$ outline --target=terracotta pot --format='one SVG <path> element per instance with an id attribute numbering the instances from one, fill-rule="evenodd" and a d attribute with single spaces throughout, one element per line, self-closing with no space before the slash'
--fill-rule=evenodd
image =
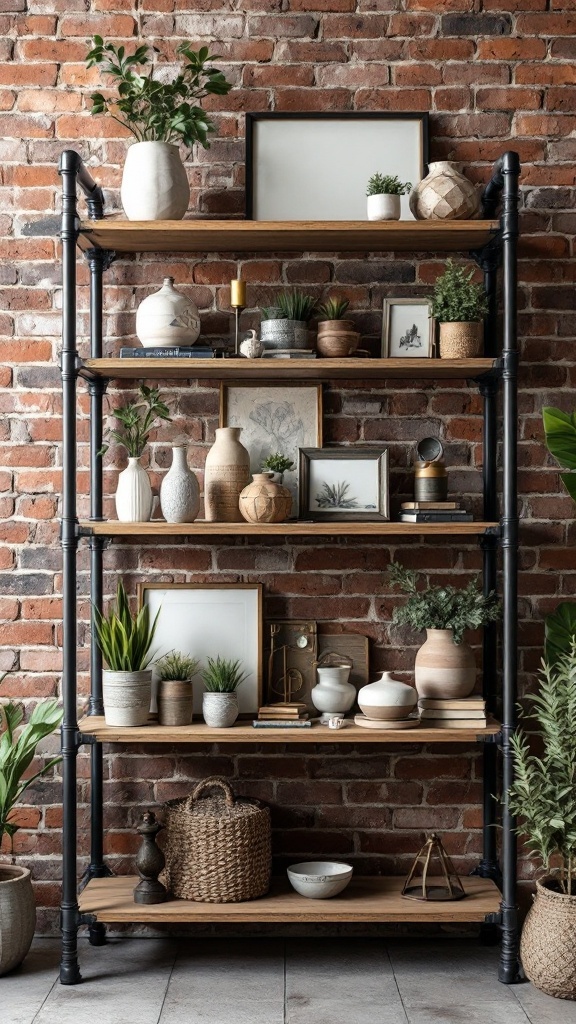
<path id="1" fill-rule="evenodd" d="M 136 312 L 136 333 L 143 347 L 190 347 L 197 341 L 200 331 L 200 322 L 198 309 L 195 303 L 173 287 L 174 277 L 166 277 L 160 289 L 143 299 Z"/>
<path id="2" fill-rule="evenodd" d="M 229 693 L 209 692 L 204 692 L 203 697 L 202 710 L 205 723 L 210 727 L 215 728 L 228 728 L 234 725 L 239 713 L 238 696 L 236 692 Z"/>
<path id="3" fill-rule="evenodd" d="M 205 468 L 205 516 L 207 521 L 218 522 L 242 522 L 243 518 L 239 508 L 239 496 L 250 480 L 250 455 L 240 441 L 241 427 L 224 427 L 216 429 L 216 439 L 207 456 Z"/>
<path id="4" fill-rule="evenodd" d="M 467 643 L 455 644 L 452 629 L 426 629 L 427 639 L 417 653 L 415 663 L 415 685 L 419 696 L 446 699 L 464 698 L 470 695 L 474 688 L 476 677 L 476 665 L 473 651 Z"/>
<path id="5" fill-rule="evenodd" d="M 438 161 L 430 164 L 428 175 L 417 184 L 411 192 L 409 202 L 410 210 L 417 219 L 471 219 L 477 217 L 480 209 L 480 192 L 461 172 L 457 164 L 447 161 Z"/>
<path id="6" fill-rule="evenodd" d="M 559 998 L 576 1000 L 576 895 L 567 896 L 549 887 L 555 883 L 549 878 L 537 881 L 534 902 L 527 916 L 521 936 L 520 957 L 526 976 L 538 988 L 549 995 Z"/>
<path id="7" fill-rule="evenodd" d="M 483 343 L 483 322 L 479 321 L 472 322 L 444 322 L 440 323 L 439 339 L 440 357 L 449 359 L 468 358 L 473 358 L 481 354 Z"/>
<path id="8" fill-rule="evenodd" d="M 33 939 L 36 921 L 36 911 L 35 900 L 31 882 L 31 872 L 27 869 L 16 865 L 0 864 L 0 975 L 4 975 L 20 965 L 29 951 Z"/>
<path id="9" fill-rule="evenodd" d="M 105 718 L 106 725 L 117 727 L 136 727 L 145 725 L 148 720 L 152 691 L 152 669 L 135 672 L 103 670 L 103 694 Z"/>
<path id="10" fill-rule="evenodd" d="M 251 523 L 275 523 L 284 521 L 290 516 L 292 505 L 292 496 L 288 488 L 274 482 L 271 474 L 264 472 L 253 475 L 253 481 L 244 488 L 239 497 L 239 508 L 244 519 Z"/>
<path id="11" fill-rule="evenodd" d="M 187 445 L 178 445 L 173 448 L 172 461 L 172 466 L 162 481 L 160 489 L 160 504 L 165 520 L 170 523 L 192 523 L 198 515 L 200 503 L 200 490 L 197 478 L 190 469 L 187 462 Z"/>
<path id="12" fill-rule="evenodd" d="M 151 221 L 156 220 L 181 220 L 189 207 L 190 189 L 186 172 L 181 160 L 178 147 L 169 143 L 154 141 L 147 141 L 132 144 L 127 151 L 122 180 L 121 191 L 122 206 L 129 220 Z"/>
<path id="13" fill-rule="evenodd" d="M 191 724 L 193 713 L 193 689 L 191 680 L 160 680 L 158 686 L 158 719 L 160 725 L 175 726 L 183 726 Z"/>
<path id="14" fill-rule="evenodd" d="M 353 321 L 345 320 L 332 320 L 330 321 L 322 321 L 318 324 L 317 347 L 318 354 L 323 357 L 336 358 L 346 357 L 352 354 L 358 346 L 361 334 L 353 330 Z"/>
<path id="15" fill-rule="evenodd" d="M 150 520 L 153 503 L 152 489 L 147 472 L 141 465 L 139 459 L 134 457 L 129 457 L 127 467 L 119 474 L 115 500 L 117 516 L 120 522 L 146 522 Z"/>
<path id="16" fill-rule="evenodd" d="M 399 220 L 401 215 L 401 196 L 396 194 L 376 194 L 367 197 L 367 216 L 369 221 L 376 221 Z"/>

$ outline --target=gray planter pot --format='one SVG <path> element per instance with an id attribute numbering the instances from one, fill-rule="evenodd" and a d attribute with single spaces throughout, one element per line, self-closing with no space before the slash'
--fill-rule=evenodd
<path id="1" fill-rule="evenodd" d="M 205 692 L 203 695 L 203 703 L 202 710 L 205 723 L 212 728 L 229 728 L 234 724 L 238 716 L 239 710 L 237 693 L 219 693 Z"/>
<path id="2" fill-rule="evenodd" d="M 116 727 L 134 727 L 146 725 L 148 719 L 151 701 L 152 679 L 152 669 L 136 672 L 116 672 L 108 670 L 103 671 L 103 696 L 106 725 Z"/>
<path id="3" fill-rule="evenodd" d="M 29 869 L 3 863 L 0 867 L 0 975 L 7 973 L 21 964 L 28 952 L 33 938 L 36 920 L 36 911 L 35 900 L 31 882 L 31 875 Z"/>
<path id="4" fill-rule="evenodd" d="M 273 319 L 261 321 L 261 341 L 266 349 L 310 349 L 314 347 L 310 342 L 308 327 L 306 322 L 283 319 Z"/>

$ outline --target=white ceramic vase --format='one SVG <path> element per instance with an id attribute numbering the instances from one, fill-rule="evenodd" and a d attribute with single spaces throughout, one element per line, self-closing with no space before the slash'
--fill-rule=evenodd
<path id="1" fill-rule="evenodd" d="M 136 333 L 143 347 L 185 347 L 192 346 L 198 338 L 200 331 L 200 320 L 197 306 L 193 301 L 174 288 L 174 277 L 166 277 L 161 288 L 156 292 L 146 297 L 140 304 L 136 313 Z"/>
<path id="2" fill-rule="evenodd" d="M 317 668 L 318 683 L 311 691 L 311 701 L 321 714 L 321 721 L 327 721 L 331 714 L 343 714 L 350 710 L 356 697 L 356 687 L 347 681 L 351 670 L 351 666 L 328 666 Z"/>
<path id="3" fill-rule="evenodd" d="M 160 492 L 160 504 L 162 513 L 167 523 L 192 523 L 198 515 L 200 503 L 200 490 L 198 481 L 195 475 L 189 467 L 187 461 L 187 445 L 182 445 L 173 447 L 172 463 L 171 467 L 161 483 Z"/>
<path id="4" fill-rule="evenodd" d="M 129 457 L 127 467 L 119 475 L 115 498 L 117 515 L 120 522 L 146 522 L 150 520 L 153 502 L 152 490 L 148 474 L 141 465 L 139 459 L 134 457 Z"/>
<path id="5" fill-rule="evenodd" d="M 205 466 L 205 478 L 204 491 L 206 520 L 214 522 L 244 522 L 239 507 L 239 495 L 250 481 L 250 455 L 240 441 L 241 428 L 237 427 L 216 428 L 216 438 L 214 444 L 208 453 Z"/>
<path id="6" fill-rule="evenodd" d="M 33 939 L 36 921 L 36 908 L 30 872 L 27 868 L 7 864 L 0 864 L 0 977 L 20 965 L 29 951 Z M 8 1020 L 2 1013 L 3 1019 Z"/>
<path id="7" fill-rule="evenodd" d="M 391 672 L 383 672 L 380 679 L 361 688 L 358 693 L 358 703 L 366 718 L 388 721 L 407 718 L 416 706 L 418 696 L 415 688 L 394 678 Z"/>
<path id="8" fill-rule="evenodd" d="M 438 161 L 430 164 L 428 175 L 415 186 L 410 195 L 409 202 L 410 210 L 417 219 L 469 219 L 477 217 L 480 209 L 481 201 L 479 190 L 461 172 L 457 164 L 447 161 Z"/>
<path id="9" fill-rule="evenodd" d="M 190 197 L 190 189 L 186 172 L 181 160 L 178 147 L 165 142 L 146 141 L 132 144 L 129 148 L 126 156 L 121 187 L 121 200 L 124 211 L 128 219 L 137 221 L 176 220 L 182 219 L 187 211 Z"/>
<path id="10" fill-rule="evenodd" d="M 239 712 L 238 695 L 236 692 L 228 693 L 206 692 L 203 694 L 202 711 L 205 723 L 210 727 L 215 728 L 228 728 L 235 724 Z"/>
<path id="11" fill-rule="evenodd" d="M 430 697 L 442 699 L 456 699 L 468 697 L 474 689 L 476 675 L 476 667 L 474 654 L 468 643 L 455 644 L 452 629 L 427 629 L 427 639 L 417 653 L 415 663 L 415 684 L 419 697 Z"/>
<path id="12" fill-rule="evenodd" d="M 103 683 L 103 696 L 105 719 L 106 725 L 116 727 L 136 727 L 145 725 L 148 719 L 151 702 L 152 688 L 152 669 L 141 671 L 127 672 L 104 670 L 102 675 Z"/>
<path id="13" fill-rule="evenodd" d="M 367 216 L 369 221 L 376 221 L 399 220 L 401 215 L 401 196 L 394 194 L 376 194 L 367 197 Z"/>

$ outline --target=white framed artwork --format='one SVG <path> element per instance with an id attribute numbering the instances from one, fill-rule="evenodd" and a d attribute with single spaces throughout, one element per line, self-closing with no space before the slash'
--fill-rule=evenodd
<path id="1" fill-rule="evenodd" d="M 344 446 L 336 448 L 302 450 L 300 454 L 300 519 L 310 519 L 314 521 L 380 521 L 389 519 L 388 466 L 388 448 L 381 446 Z"/>
<path id="2" fill-rule="evenodd" d="M 434 345 L 435 321 L 431 315 L 431 305 L 429 300 L 416 298 L 385 298 L 383 305 L 382 348 L 382 358 L 432 358 Z"/>

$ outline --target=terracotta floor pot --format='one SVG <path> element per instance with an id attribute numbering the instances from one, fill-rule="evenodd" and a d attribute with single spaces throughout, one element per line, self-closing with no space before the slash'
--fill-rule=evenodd
<path id="1" fill-rule="evenodd" d="M 483 322 L 440 322 L 439 342 L 440 346 L 440 357 L 449 359 L 466 358 L 473 358 L 481 355 L 483 338 Z"/>
<path id="2" fill-rule="evenodd" d="M 419 697 L 432 697 L 440 699 L 454 699 L 468 697 L 474 689 L 476 675 L 476 666 L 474 654 L 469 645 L 464 642 L 458 645 L 454 644 L 453 631 L 449 629 L 427 629 L 427 639 L 417 653 L 415 663 L 415 684 Z"/>
<path id="3" fill-rule="evenodd" d="M 2 864 L 0 868 L 0 976 L 20 965 L 29 951 L 34 934 L 36 919 L 36 909 L 30 871 L 25 868 L 13 865 Z"/>
<path id="4" fill-rule="evenodd" d="M 536 894 L 522 931 L 520 950 L 521 962 L 527 977 L 539 989 L 549 995 L 559 998 L 576 1000 L 576 895 L 568 896 L 549 888 L 551 878 L 536 882 Z"/>

